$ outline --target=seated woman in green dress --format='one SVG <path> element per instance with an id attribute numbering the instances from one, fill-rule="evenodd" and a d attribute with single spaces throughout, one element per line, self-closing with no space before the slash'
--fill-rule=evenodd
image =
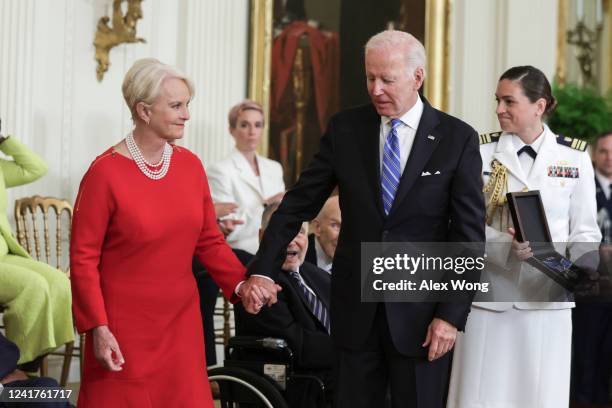
<path id="1" fill-rule="evenodd" d="M 0 151 L 13 159 L 0 159 L 0 304 L 5 308 L 3 318 L 6 337 L 16 344 L 21 351 L 20 364 L 31 362 L 37 358 L 74 339 L 74 332 L 72 318 L 70 284 L 66 274 L 44 263 L 33 260 L 12 235 L 8 219 L 6 215 L 7 207 L 6 188 L 27 184 L 41 178 L 47 172 L 47 165 L 42 159 L 13 137 L 4 137 L 0 135 Z"/>

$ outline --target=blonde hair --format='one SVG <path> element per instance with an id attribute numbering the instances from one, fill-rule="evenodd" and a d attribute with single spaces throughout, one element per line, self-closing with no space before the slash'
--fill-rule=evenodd
<path id="1" fill-rule="evenodd" d="M 374 49 L 383 49 L 398 50 L 403 53 L 406 59 L 409 73 L 413 78 L 417 68 L 422 68 L 424 77 L 426 73 L 426 52 L 422 43 L 412 35 L 406 32 L 395 30 L 385 30 L 371 37 L 365 45 L 365 53 L 367 57 L 367 51 Z"/>
<path id="2" fill-rule="evenodd" d="M 154 58 L 145 58 L 136 61 L 125 75 L 122 87 L 122 92 L 126 103 L 131 112 L 133 122 L 138 118 L 136 106 L 140 101 L 147 105 L 152 105 L 159 95 L 163 81 L 168 78 L 176 78 L 184 81 L 189 91 L 191 98 L 193 98 L 195 93 L 193 82 L 184 74 L 178 69 L 172 66 L 165 64 Z"/>
<path id="3" fill-rule="evenodd" d="M 230 128 L 234 129 L 236 127 L 238 118 L 243 111 L 249 110 L 253 110 L 257 111 L 261 113 L 263 118 L 262 120 L 262 124 L 265 125 L 265 118 L 262 107 L 259 103 L 249 99 L 245 99 L 231 108 L 228 114 L 228 121 Z"/>

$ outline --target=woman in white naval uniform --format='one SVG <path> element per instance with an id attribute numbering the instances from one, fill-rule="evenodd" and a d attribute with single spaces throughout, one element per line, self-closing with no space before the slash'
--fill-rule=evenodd
<path id="1" fill-rule="evenodd" d="M 544 295 L 557 285 L 543 273 L 520 261 L 531 250 L 513 240 L 511 219 L 505 199 L 506 192 L 540 190 L 552 238 L 561 254 L 567 249 L 571 259 L 579 258 L 586 242 L 598 243 L 601 238 L 597 225 L 594 178 L 591 160 L 586 150 L 586 142 L 555 135 L 542 121 L 554 109 L 556 102 L 552 95 L 549 82 L 541 71 L 531 66 L 509 68 L 500 78 L 496 92 L 498 119 L 503 132 L 481 136 L 481 150 L 487 209 L 487 274 L 499 273 L 514 282 L 518 296 L 514 302 L 474 303 L 463 335 L 458 336 L 455 349 L 447 408 L 568 408 L 569 400 L 571 344 L 571 302 L 536 302 L 532 300 L 547 300 Z"/>
<path id="2" fill-rule="evenodd" d="M 227 157 L 207 168 L 207 174 L 210 186 L 212 198 L 215 203 L 234 203 L 239 206 L 235 211 L 235 216 L 241 224 L 235 223 L 230 220 L 220 223 L 222 229 L 227 228 L 225 232 L 228 244 L 235 249 L 240 249 L 255 255 L 258 248 L 259 240 L 258 236 L 264 204 L 281 199 L 285 189 L 283 178 L 283 171 L 280 163 L 263 157 L 257 154 L 257 147 L 260 141 L 264 124 L 263 110 L 260 104 L 250 100 L 245 100 L 231 108 L 228 116 L 229 124 L 229 131 L 235 140 L 236 146 Z"/>

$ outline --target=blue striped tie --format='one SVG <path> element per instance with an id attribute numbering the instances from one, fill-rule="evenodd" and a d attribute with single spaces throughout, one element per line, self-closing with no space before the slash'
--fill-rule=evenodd
<path id="1" fill-rule="evenodd" d="M 391 209 L 399 183 L 401 175 L 400 155 L 399 144 L 397 133 L 397 128 L 402 122 L 398 119 L 391 119 L 391 129 L 384 144 L 383 159 L 381 182 L 383 206 L 386 215 L 388 215 Z"/>
<path id="2" fill-rule="evenodd" d="M 330 333 L 330 322 L 329 315 L 328 311 L 326 307 L 317 296 L 308 289 L 304 282 L 302 276 L 297 272 L 293 271 L 289 273 L 297 282 L 300 289 L 305 297 L 307 301 L 308 306 L 311 312 L 317 319 L 325 328 L 328 334 Z"/>

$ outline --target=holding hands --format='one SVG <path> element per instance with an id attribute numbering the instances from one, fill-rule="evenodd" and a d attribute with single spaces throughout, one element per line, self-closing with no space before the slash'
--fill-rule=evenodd
<path id="1" fill-rule="evenodd" d="M 251 276 L 241 284 L 238 293 L 242 300 L 242 302 L 246 311 L 252 314 L 257 314 L 261 309 L 264 304 L 270 306 L 277 302 L 277 292 L 283 289 L 270 278 L 259 276 Z"/>

